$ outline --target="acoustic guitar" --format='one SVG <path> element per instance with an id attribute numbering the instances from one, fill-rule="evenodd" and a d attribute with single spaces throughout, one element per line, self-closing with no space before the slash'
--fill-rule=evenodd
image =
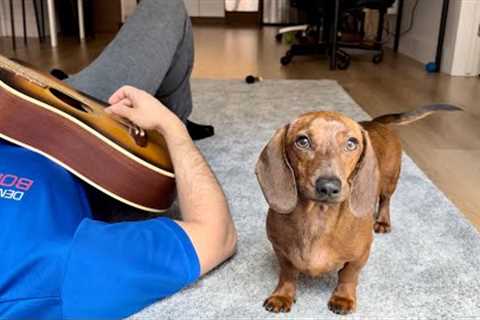
<path id="1" fill-rule="evenodd" d="M 39 153 L 53 161 L 95 188 L 122 202 L 139 209 L 151 212 L 162 212 L 169 208 L 176 195 L 173 168 L 166 143 L 161 135 L 155 131 L 146 131 L 126 120 L 106 113 L 103 109 L 109 105 L 84 94 L 51 76 L 36 70 L 32 67 L 0 56 L 0 138 Z"/>

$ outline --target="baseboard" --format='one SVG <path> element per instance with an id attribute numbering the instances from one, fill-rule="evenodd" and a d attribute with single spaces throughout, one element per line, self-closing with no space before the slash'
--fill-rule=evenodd
<path id="1" fill-rule="evenodd" d="M 191 20 L 193 24 L 226 24 L 226 18 L 224 17 L 191 17 Z"/>
<path id="2" fill-rule="evenodd" d="M 229 25 L 255 26 L 257 26 L 261 25 L 261 16 L 260 12 L 226 12 L 226 20 Z"/>
<path id="3" fill-rule="evenodd" d="M 425 64 L 434 60 L 435 56 L 437 40 L 435 37 L 431 38 L 422 38 L 409 35 L 401 38 L 399 52 L 400 52 L 412 58 Z"/>

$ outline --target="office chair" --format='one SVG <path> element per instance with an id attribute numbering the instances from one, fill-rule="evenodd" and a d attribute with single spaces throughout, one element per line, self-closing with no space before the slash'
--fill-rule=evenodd
<path id="1" fill-rule="evenodd" d="M 293 33 L 294 31 L 297 38 L 306 35 L 307 30 L 310 30 L 310 24 L 302 24 L 300 25 L 291 25 L 278 29 L 275 38 L 277 42 L 281 42 L 284 34 Z M 311 23 L 311 19 L 309 19 L 308 15 L 301 13 L 305 12 L 308 14 L 310 8 L 308 5 L 308 3 L 298 2 L 294 0 L 290 0 L 290 7 L 298 9 L 297 12 L 298 18 L 302 23 L 306 23 L 308 19 Z"/>
<path id="2" fill-rule="evenodd" d="M 385 19 L 388 9 L 394 4 L 395 0 L 342 0 L 340 7 L 340 14 L 355 16 L 361 20 L 361 32 L 363 37 L 364 17 L 364 9 L 379 10 L 379 17 L 378 26 L 374 43 L 369 45 L 362 40 L 356 41 L 343 41 L 342 37 L 338 38 L 337 48 L 359 49 L 363 51 L 372 51 L 376 53 L 372 59 L 373 64 L 378 64 L 382 62 L 384 57 L 383 42 L 383 38 Z M 340 19 L 340 21 L 344 21 L 344 19 Z"/>
<path id="3" fill-rule="evenodd" d="M 296 37 L 297 43 L 292 45 L 286 53 L 280 60 L 282 65 L 288 65 L 295 56 L 308 55 L 316 55 L 328 53 L 331 57 L 330 34 L 330 28 L 332 21 L 332 15 L 328 13 L 332 11 L 331 5 L 329 0 L 291 0 L 290 5 L 306 13 L 306 21 L 308 27 L 296 33 Z M 350 57 L 342 50 L 338 48 L 335 50 L 336 60 L 336 66 L 340 69 L 347 69 L 350 63 Z"/>
<path id="4" fill-rule="evenodd" d="M 344 51 L 343 48 L 351 48 L 378 52 L 371 60 L 376 64 L 383 61 L 383 46 L 382 41 L 384 21 L 388 8 L 392 6 L 395 0 L 340 0 L 338 23 L 337 28 L 342 24 L 343 19 L 341 19 L 345 14 L 362 16 L 364 8 L 379 10 L 380 16 L 376 40 L 373 45 L 368 45 L 362 42 L 354 43 L 348 43 L 338 38 L 338 33 L 331 29 L 335 24 L 334 20 L 335 5 L 332 0 L 291 0 L 290 5 L 295 7 L 300 10 L 304 10 L 307 14 L 307 21 L 309 25 L 309 29 L 303 33 L 302 37 L 297 36 L 298 43 L 291 46 L 284 56 L 280 59 L 281 65 L 288 65 L 292 60 L 294 56 L 329 53 L 330 59 L 334 61 L 333 65 L 339 69 L 344 70 L 350 66 L 351 60 L 351 56 Z M 335 52 L 335 58 L 332 59 L 332 52 Z M 337 41 L 332 41 L 335 36 Z M 340 27 L 339 31 L 343 31 Z"/>

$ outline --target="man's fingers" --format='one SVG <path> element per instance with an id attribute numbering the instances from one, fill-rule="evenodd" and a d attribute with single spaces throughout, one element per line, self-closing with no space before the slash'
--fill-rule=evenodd
<path id="1" fill-rule="evenodd" d="M 105 109 L 105 110 L 107 113 L 111 113 L 125 118 L 130 119 L 132 114 L 132 110 L 134 110 L 129 106 L 121 102 L 120 103 L 114 104 L 111 106 Z"/>
<path id="2" fill-rule="evenodd" d="M 123 87 L 113 93 L 112 95 L 108 100 L 108 101 L 111 105 L 115 104 L 121 100 L 125 98 L 125 93 L 124 95 Z"/>
<path id="3" fill-rule="evenodd" d="M 129 98 L 126 98 L 122 99 L 116 103 L 114 104 L 121 104 L 127 107 L 133 108 L 135 107 L 132 102 Z"/>
<path id="4" fill-rule="evenodd" d="M 113 105 L 124 99 L 128 98 L 128 99 L 135 102 L 138 89 L 135 88 L 127 85 L 120 88 L 114 93 L 112 95 L 109 99 L 108 102 Z"/>

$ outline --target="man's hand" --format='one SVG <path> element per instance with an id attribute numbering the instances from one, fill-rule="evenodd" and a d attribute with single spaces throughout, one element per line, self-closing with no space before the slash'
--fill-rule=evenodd
<path id="1" fill-rule="evenodd" d="M 193 143 L 182 121 L 155 98 L 146 92 L 130 86 L 124 86 L 118 90 L 110 97 L 109 101 L 112 105 L 105 110 L 108 112 L 126 118 L 144 129 L 150 129 L 157 130 L 164 136 L 167 143 L 174 168 L 175 174 L 179 205 L 182 212 L 183 221 L 176 221 L 187 233 L 192 241 L 200 261 L 202 275 L 207 272 L 233 254 L 236 245 L 237 235 L 224 193 L 208 164 Z"/>
<path id="2" fill-rule="evenodd" d="M 171 133 L 176 134 L 178 130 L 184 127 L 182 121 L 172 112 L 167 108 L 158 100 L 145 91 L 129 86 L 123 86 L 114 93 L 109 99 L 111 106 L 105 109 L 106 113 L 111 113 L 120 116 L 129 120 L 141 128 L 148 130 L 157 130 L 164 136 Z"/>

